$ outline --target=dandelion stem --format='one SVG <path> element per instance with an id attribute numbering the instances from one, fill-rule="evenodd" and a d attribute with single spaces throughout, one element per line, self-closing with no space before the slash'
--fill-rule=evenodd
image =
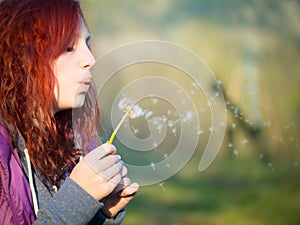
<path id="1" fill-rule="evenodd" d="M 111 136 L 110 135 L 109 143 L 112 144 L 115 137 L 119 129 L 127 117 L 130 113 L 130 109 L 129 111 L 128 109 L 120 121 L 117 126 L 114 130 Z"/>

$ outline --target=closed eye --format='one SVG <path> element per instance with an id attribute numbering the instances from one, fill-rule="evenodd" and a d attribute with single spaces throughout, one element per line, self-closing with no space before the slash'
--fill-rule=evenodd
<path id="1" fill-rule="evenodd" d="M 66 51 L 68 52 L 72 52 L 74 49 L 74 47 L 68 47 Z"/>
<path id="2" fill-rule="evenodd" d="M 89 35 L 86 39 L 86 44 L 89 49 L 91 49 L 91 45 L 90 47 L 91 43 L 91 38 Z"/>

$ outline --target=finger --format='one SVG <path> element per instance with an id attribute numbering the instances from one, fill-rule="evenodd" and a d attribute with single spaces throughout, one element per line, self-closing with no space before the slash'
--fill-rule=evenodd
<path id="1" fill-rule="evenodd" d="M 139 185 L 137 183 L 133 183 L 123 189 L 120 195 L 122 197 L 129 197 L 134 195 L 138 192 L 139 188 Z"/>
<path id="2" fill-rule="evenodd" d="M 118 155 L 109 155 L 99 160 L 88 160 L 85 158 L 83 158 L 84 160 L 89 166 L 91 168 L 96 172 L 99 173 L 101 173 L 115 164 L 118 163 L 122 165 L 120 161 L 121 159 L 122 158 Z"/>
<path id="3" fill-rule="evenodd" d="M 115 146 L 107 143 L 96 148 L 87 154 L 84 158 L 91 162 L 98 160 L 108 155 L 112 154 L 116 154 L 116 150 Z"/>
<path id="4" fill-rule="evenodd" d="M 109 185 L 111 189 L 109 190 L 113 191 L 120 182 L 121 181 L 121 177 L 120 174 L 117 174 L 109 180 L 107 184 Z"/>
<path id="5" fill-rule="evenodd" d="M 122 177 L 121 181 L 120 182 L 114 190 L 113 193 L 114 194 L 120 191 L 131 184 L 131 180 L 127 177 Z"/>
<path id="6" fill-rule="evenodd" d="M 121 178 L 121 172 L 123 165 L 119 162 L 117 163 L 116 163 L 100 173 L 100 174 L 104 179 L 109 180 L 110 180 L 117 175 L 119 175 Z"/>
<path id="7" fill-rule="evenodd" d="M 128 170 L 124 165 L 121 172 L 121 176 L 124 177 L 126 177 L 128 173 Z M 121 162 L 123 165 L 122 161 Z"/>

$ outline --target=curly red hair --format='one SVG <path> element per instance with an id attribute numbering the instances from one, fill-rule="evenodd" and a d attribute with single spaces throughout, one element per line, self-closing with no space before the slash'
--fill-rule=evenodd
<path id="1" fill-rule="evenodd" d="M 84 106 L 79 109 L 61 111 L 53 115 L 53 109 L 56 105 L 54 93 L 54 88 L 57 82 L 52 70 L 53 63 L 78 37 L 84 18 L 78 1 L 70 0 L 3 0 L 0 4 L 0 99 L 0 122 L 10 130 L 10 136 L 13 140 L 18 131 L 24 137 L 31 160 L 35 168 L 41 175 L 46 185 L 55 185 L 66 171 L 71 169 L 77 155 L 82 153 L 74 143 L 74 136 L 81 136 L 80 147 L 85 153 L 91 149 L 92 143 L 98 140 L 99 120 L 99 113 L 95 90 L 91 87 L 86 99 Z M 74 124 L 76 124 L 76 131 L 78 135 L 74 135 Z M 98 126 L 89 126 L 93 124 Z"/>

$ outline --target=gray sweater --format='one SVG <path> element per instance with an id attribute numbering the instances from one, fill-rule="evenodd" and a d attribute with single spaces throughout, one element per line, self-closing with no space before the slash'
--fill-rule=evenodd
<path id="1" fill-rule="evenodd" d="M 33 169 L 33 176 L 39 207 L 37 218 L 33 225 L 39 225 L 43 224 L 48 225 L 81 225 L 85 224 L 94 225 L 120 225 L 125 216 L 125 210 L 120 211 L 118 215 L 114 219 L 110 219 L 104 216 L 100 210 L 104 204 L 95 199 L 76 183 L 72 179 L 68 178 L 63 182 L 56 194 L 53 190 L 49 190 L 43 183 L 37 173 Z M 15 144 L 18 150 L 24 173 L 28 178 L 28 169 L 23 150 L 26 148 L 23 138 L 19 136 Z"/>

